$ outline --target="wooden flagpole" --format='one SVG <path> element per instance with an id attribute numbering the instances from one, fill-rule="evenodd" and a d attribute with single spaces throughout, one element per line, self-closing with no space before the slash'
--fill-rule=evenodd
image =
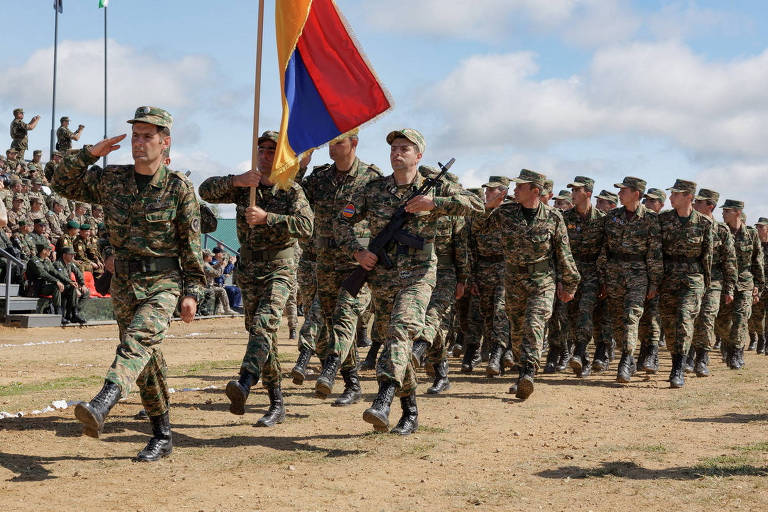
<path id="1" fill-rule="evenodd" d="M 256 69 L 255 76 L 255 84 L 254 105 L 253 130 L 251 169 L 257 170 L 259 127 L 260 101 L 260 91 L 262 58 L 263 34 L 264 0 L 259 0 L 258 28 L 257 37 Z M 251 187 L 250 192 L 250 206 L 255 206 L 256 202 L 256 187 Z"/>

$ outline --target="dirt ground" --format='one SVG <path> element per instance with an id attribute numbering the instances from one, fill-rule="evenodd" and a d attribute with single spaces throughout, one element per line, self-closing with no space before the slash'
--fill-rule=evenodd
<path id="1" fill-rule="evenodd" d="M 568 373 L 539 377 L 532 398 L 522 403 L 507 393 L 511 378 L 486 379 L 479 369 L 471 376 L 458 374 L 458 360 L 451 360 L 452 389 L 444 396 L 424 396 L 429 379 L 420 375 L 420 431 L 409 437 L 373 433 L 361 415 L 376 393 L 374 373 L 364 372 L 364 401 L 347 408 L 334 408 L 313 396 L 314 379 L 297 388 L 288 377 L 283 381 L 288 413 L 285 423 L 273 429 L 254 428 L 254 422 L 266 411 L 267 397 L 261 385 L 250 396 L 245 417 L 231 416 L 223 387 L 237 372 L 247 339 L 241 318 L 174 323 L 163 349 L 176 392 L 173 397 L 174 454 L 158 463 L 142 464 L 130 460 L 148 441 L 149 423 L 132 418 L 142 408 L 136 392 L 113 409 L 101 441 L 82 436 L 72 408 L 0 421 L 0 506 L 7 510 L 383 510 L 714 510 L 719 509 L 768 510 L 768 412 L 767 407 L 768 357 L 747 353 L 745 370 L 729 372 L 716 357 L 710 379 L 688 378 L 682 390 L 670 390 L 665 379 L 671 366 L 667 352 L 663 352 L 661 373 L 620 388 L 614 382 L 614 371 L 580 381 Z M 111 363 L 117 334 L 116 326 L 19 330 L 0 327 L 0 412 L 39 411 L 55 400 L 87 400 L 100 388 L 106 367 Z M 288 375 L 297 352 L 284 327 L 279 334 L 283 374 Z M 401 410 L 395 401 L 391 417 L 394 424 Z M 217 389 L 181 391 L 212 386 Z"/>

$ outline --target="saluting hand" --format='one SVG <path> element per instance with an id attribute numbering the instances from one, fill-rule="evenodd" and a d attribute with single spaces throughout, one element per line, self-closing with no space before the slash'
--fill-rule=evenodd
<path id="1" fill-rule="evenodd" d="M 411 213 L 416 213 L 424 211 L 432 211 L 435 207 L 435 203 L 432 197 L 423 195 L 420 195 L 413 198 L 407 202 L 405 208 L 406 212 Z"/>
<path id="2" fill-rule="evenodd" d="M 105 139 L 90 147 L 88 150 L 91 155 L 95 157 L 103 157 L 116 150 L 121 147 L 118 143 L 124 139 L 128 134 L 123 134 L 118 136 Z"/>

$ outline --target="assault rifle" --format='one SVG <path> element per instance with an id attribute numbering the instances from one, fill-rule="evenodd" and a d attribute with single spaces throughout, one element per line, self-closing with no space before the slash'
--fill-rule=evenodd
<path id="1" fill-rule="evenodd" d="M 371 240 L 367 249 L 378 257 L 378 261 L 383 263 L 384 267 L 388 269 L 393 268 L 393 263 L 389 256 L 388 251 L 394 243 L 419 250 L 423 249 L 424 241 L 422 237 L 407 232 L 402 228 L 413 215 L 405 211 L 405 206 L 412 198 L 426 194 L 434 187 L 441 183 L 442 179 L 456 159 L 452 157 L 446 165 L 438 162 L 441 172 L 433 178 L 427 177 L 421 187 L 408 196 L 398 208 L 384 228 Z M 341 286 L 350 293 L 353 297 L 357 296 L 361 288 L 368 278 L 369 271 L 359 265 L 343 282 Z"/>

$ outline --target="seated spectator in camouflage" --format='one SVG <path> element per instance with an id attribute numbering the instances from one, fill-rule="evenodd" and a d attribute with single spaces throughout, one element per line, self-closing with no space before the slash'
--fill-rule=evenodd
<path id="1" fill-rule="evenodd" d="M 47 245 L 51 245 L 50 241 L 47 235 L 47 222 L 43 219 L 35 219 L 33 223 L 33 232 L 29 236 L 29 237 L 34 245 L 43 244 Z"/>
<path id="2" fill-rule="evenodd" d="M 232 315 L 237 314 L 230 307 L 228 297 L 226 292 L 222 286 L 215 283 L 216 278 L 221 277 L 223 268 L 226 261 L 222 260 L 214 265 L 212 252 L 204 249 L 203 254 L 204 268 L 206 283 L 205 295 L 200 310 L 200 315 L 206 315 L 217 314 L 218 304 L 222 305 L 223 314 L 228 315 Z"/>
<path id="3" fill-rule="evenodd" d="M 8 213 L 8 223 L 7 225 L 13 234 L 19 231 L 19 220 L 27 220 L 23 208 L 23 197 L 19 194 L 15 194 L 12 201 L 12 206 Z"/>
<path id="4" fill-rule="evenodd" d="M 23 261 L 27 261 L 35 255 L 35 248 L 28 235 L 31 230 L 31 225 L 24 219 L 20 219 L 18 222 L 18 231 L 13 236 L 12 240 L 14 245 L 19 251 L 20 257 Z"/>
<path id="5" fill-rule="evenodd" d="M 80 315 L 80 311 L 84 302 L 90 297 L 90 291 L 85 284 L 84 276 L 80 269 L 74 262 L 74 251 L 72 247 L 64 246 L 58 260 L 54 263 L 54 267 L 60 275 L 67 278 L 66 290 L 63 296 L 62 304 L 63 316 L 64 320 L 76 323 L 84 324 L 88 321 Z M 74 287 L 74 293 L 69 289 Z"/>
<path id="6" fill-rule="evenodd" d="M 35 247 L 35 253 L 28 262 L 26 268 L 28 297 L 50 297 L 53 308 L 55 314 L 62 315 L 62 295 L 65 291 L 68 283 L 68 279 L 64 279 L 54 267 L 50 257 L 51 251 L 50 246 L 41 244 Z M 69 295 L 73 295 L 74 288 L 68 291 Z M 68 296 L 68 300 L 72 300 L 72 296 Z"/>
<path id="7" fill-rule="evenodd" d="M 86 223 L 80 225 L 79 236 L 74 240 L 73 245 L 75 252 L 77 263 L 83 272 L 91 272 L 96 275 L 101 273 L 103 269 L 103 265 L 94 242 L 91 239 L 91 226 Z"/>
<path id="8" fill-rule="evenodd" d="M 46 180 L 50 183 L 52 179 L 54 171 L 55 166 L 62 161 L 62 154 L 56 150 L 52 155 L 52 159 L 48 162 L 46 164 L 44 168 L 44 176 Z"/>
<path id="9" fill-rule="evenodd" d="M 30 210 L 27 215 L 28 219 L 33 222 L 39 219 L 44 219 L 46 212 L 43 208 L 43 201 L 39 198 L 33 195 L 30 199 Z"/>
<path id="10" fill-rule="evenodd" d="M 74 248 L 74 242 L 78 235 L 79 230 L 80 226 L 77 222 L 73 220 L 67 221 L 67 222 L 64 234 L 60 237 L 56 244 L 56 250 L 57 254 L 61 254 L 61 248 L 65 246 L 69 246 Z"/>
<path id="11" fill-rule="evenodd" d="M 56 208 L 61 209 L 61 205 L 58 203 L 54 203 L 54 211 L 48 211 L 45 218 L 48 224 L 48 235 L 53 245 L 56 245 L 57 241 L 63 234 L 63 229 L 58 216 L 55 210 Z"/>

